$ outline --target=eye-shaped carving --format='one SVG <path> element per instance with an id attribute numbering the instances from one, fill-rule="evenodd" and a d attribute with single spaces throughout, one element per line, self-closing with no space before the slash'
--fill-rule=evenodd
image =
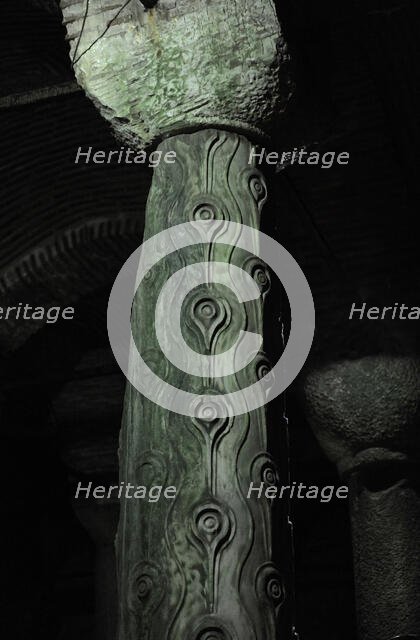
<path id="1" fill-rule="evenodd" d="M 212 499 L 209 500 L 197 506 L 193 511 L 191 526 L 194 537 L 209 551 L 213 552 L 220 549 L 231 537 L 234 531 L 234 520 L 229 508 L 222 503 Z"/>
<path id="2" fill-rule="evenodd" d="M 194 403 L 194 416 L 192 419 L 193 424 L 202 431 L 205 435 L 211 439 L 218 437 L 227 429 L 232 425 L 232 419 L 225 417 L 219 417 L 219 414 L 225 414 L 227 407 L 225 402 L 221 396 L 215 395 L 213 399 L 202 400 L 201 398 Z M 209 396 L 212 390 L 208 390 Z"/>
<path id="3" fill-rule="evenodd" d="M 268 486 L 280 486 L 280 481 L 279 472 L 276 464 L 272 457 L 265 453 L 260 454 L 253 460 L 251 468 L 251 480 L 257 484 L 262 481 Z"/>
<path id="4" fill-rule="evenodd" d="M 257 360 L 256 367 L 255 369 L 257 378 L 261 383 L 263 387 L 266 392 L 271 388 L 274 382 L 274 375 L 272 371 L 272 368 L 265 355 L 266 354 L 261 354 Z"/>
<path id="5" fill-rule="evenodd" d="M 256 202 L 259 203 L 266 200 L 267 195 L 267 191 L 262 177 L 255 175 L 251 175 L 249 182 L 249 186 L 252 194 Z"/>
<path id="6" fill-rule="evenodd" d="M 228 302 L 222 298 L 193 292 L 192 295 L 187 296 L 186 304 L 188 309 L 188 314 L 186 323 L 193 333 L 199 337 L 200 343 L 207 351 L 208 353 L 213 354 L 220 335 L 229 327 L 232 315 L 232 311 Z"/>
<path id="7" fill-rule="evenodd" d="M 268 288 L 269 282 L 269 276 L 267 271 L 264 267 L 260 266 L 256 266 L 253 272 L 253 276 L 255 280 L 263 290 L 264 289 Z"/>
<path id="8" fill-rule="evenodd" d="M 166 579 L 161 567 L 154 563 L 147 561 L 143 561 L 135 566 L 131 573 L 129 584 L 129 607 L 132 613 L 144 616 L 147 618 L 156 610 L 164 595 L 166 586 Z"/>
<path id="9" fill-rule="evenodd" d="M 265 263 L 259 259 L 252 256 L 245 260 L 243 264 L 243 268 L 248 272 L 255 281 L 260 289 L 261 293 L 263 296 L 269 291 L 271 284 L 271 280 L 269 271 Z"/>
<path id="10" fill-rule="evenodd" d="M 193 213 L 193 219 L 202 221 L 213 220 L 218 217 L 218 213 L 215 206 L 209 202 L 204 202 L 199 204 L 194 208 Z"/>
<path id="11" fill-rule="evenodd" d="M 267 562 L 259 568 L 256 577 L 255 586 L 259 599 L 273 609 L 276 615 L 285 598 L 285 591 L 282 577 L 273 563 Z"/>
<path id="12" fill-rule="evenodd" d="M 224 204 L 221 199 L 214 196 L 214 194 L 205 192 L 197 194 L 192 200 L 189 218 L 192 222 L 197 221 L 203 222 L 217 220 L 223 221 L 229 217 Z"/>
<path id="13" fill-rule="evenodd" d="M 263 469 L 262 474 L 262 478 L 263 482 L 270 486 L 275 486 L 277 483 L 277 479 L 275 471 L 272 467 L 268 466 L 267 466 Z"/>
<path id="14" fill-rule="evenodd" d="M 214 615 L 206 616 L 199 621 L 198 625 L 194 626 L 192 630 L 188 635 L 188 640 L 238 640 L 236 635 L 230 628 L 229 630 L 224 620 Z"/>
<path id="15" fill-rule="evenodd" d="M 207 629 L 202 631 L 198 637 L 197 640 L 226 640 L 227 637 L 222 629 L 213 628 L 211 629 Z"/>

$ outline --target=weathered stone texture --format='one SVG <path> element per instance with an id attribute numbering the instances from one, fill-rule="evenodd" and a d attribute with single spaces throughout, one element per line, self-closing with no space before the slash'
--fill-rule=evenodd
<path id="1" fill-rule="evenodd" d="M 419 415 L 420 411 L 419 361 L 416 357 L 388 356 L 383 354 L 334 363 L 316 368 L 306 376 L 304 387 L 305 405 L 308 418 L 325 452 L 337 466 L 349 485 L 350 510 L 353 538 L 355 579 L 359 634 L 360 640 L 377 640 L 403 638 L 417 638 L 420 631 L 420 499 L 419 495 L 420 463 Z"/>
<path id="2" fill-rule="evenodd" d="M 219 126 L 259 135 L 269 132 L 273 122 L 285 109 L 290 98 L 289 57 L 272 0 L 238 0 L 233 2 L 201 0 L 159 0 L 155 8 L 146 10 L 138 0 L 118 3 L 113 0 L 90 0 L 86 14 L 86 2 L 62 0 L 61 4 L 68 33 L 77 80 L 101 110 L 102 115 L 110 121 L 121 139 L 134 145 L 146 145 L 169 134 L 209 126 Z"/>
<path id="3" fill-rule="evenodd" d="M 211 402 L 203 406 L 199 417 L 191 418 L 170 412 L 152 403 L 129 385 L 127 390 L 120 450 L 122 482 L 171 485 L 178 487 L 177 499 L 150 504 L 132 500 L 123 500 L 118 538 L 120 601 L 120 640 L 270 640 L 288 636 L 282 622 L 287 583 L 285 567 L 277 567 L 273 561 L 273 513 L 282 506 L 272 506 L 266 497 L 246 499 L 250 483 L 272 486 L 279 482 L 280 471 L 268 452 L 268 431 L 265 408 L 230 418 L 215 418 Z M 154 330 L 154 311 L 157 295 L 170 274 L 190 263 L 221 260 L 245 269 L 261 289 L 261 297 L 243 306 L 226 286 L 214 285 L 193 289 L 183 304 L 182 319 L 185 340 L 199 353 L 217 354 L 235 341 L 240 329 L 262 334 L 263 301 L 270 283 L 265 264 L 238 248 L 216 243 L 173 253 L 155 266 L 139 289 L 133 306 L 132 333 L 146 362 L 164 381 L 198 394 L 223 394 L 243 388 L 265 376 L 269 370 L 265 355 L 261 351 L 252 363 L 234 375 L 210 379 L 185 375 L 163 357 Z M 145 236 L 150 237 L 170 225 L 211 219 L 220 220 L 220 230 L 214 234 L 221 244 L 225 219 L 258 228 L 261 211 L 268 193 L 261 171 L 247 163 L 252 144 L 236 134 L 209 130 L 177 136 L 161 144 L 160 150 L 176 149 L 177 164 L 157 167 L 148 202 Z M 277 531 L 277 543 L 287 547 L 287 533 Z M 278 432 L 280 424 L 271 425 Z"/>
<path id="4" fill-rule="evenodd" d="M 333 363 L 311 370 L 305 378 L 306 411 L 310 422 L 324 450 L 342 474 L 348 473 L 360 465 L 380 461 L 386 455 L 386 459 L 410 455 L 420 454 L 418 431 L 418 421 L 420 413 L 420 388 L 419 384 L 420 362 L 415 358 L 380 355 L 374 355 Z"/>

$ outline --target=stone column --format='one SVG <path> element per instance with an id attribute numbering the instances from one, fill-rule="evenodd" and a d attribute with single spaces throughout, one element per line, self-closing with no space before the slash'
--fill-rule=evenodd
<path id="1" fill-rule="evenodd" d="M 246 499 L 250 482 L 274 484 L 278 475 L 273 461 L 267 452 L 267 428 L 264 408 L 242 415 L 224 419 L 215 417 L 216 402 L 197 406 L 197 417 L 191 418 L 172 413 L 141 397 L 138 392 L 128 386 L 121 443 L 121 481 L 135 485 L 169 485 L 177 487 L 177 499 L 142 504 L 129 499 L 123 501 L 117 549 L 120 560 L 120 638 L 174 638 L 243 640 L 275 638 L 278 631 L 278 614 L 284 599 L 284 576 L 273 563 L 273 545 L 270 505 L 267 499 Z M 268 363 L 262 351 L 247 368 L 225 378 L 188 378 L 163 358 L 151 322 L 157 297 L 169 275 L 188 264 L 207 261 L 220 261 L 240 267 L 252 276 L 260 288 L 261 298 L 246 305 L 240 304 L 232 291 L 222 285 L 202 286 L 192 290 L 185 300 L 182 321 L 185 341 L 200 353 L 217 354 L 230 347 L 241 329 L 262 334 L 262 303 L 269 286 L 269 275 L 265 266 L 256 258 L 236 248 L 218 244 L 193 246 L 190 251 L 174 253 L 154 269 L 135 299 L 132 322 L 136 343 L 160 378 L 199 394 L 230 392 L 247 386 L 268 372 Z M 261 211 L 267 195 L 266 185 L 262 175 L 248 160 L 252 146 L 243 136 L 218 130 L 205 131 L 173 137 L 159 145 L 161 151 L 176 150 L 177 162 L 169 167 L 161 165 L 156 169 L 147 207 L 145 236 L 150 237 L 168 226 L 190 221 L 220 220 L 220 235 L 223 240 L 223 221 L 230 220 L 258 228 Z M 174 303 L 179 291 L 173 290 Z"/>
<path id="2" fill-rule="evenodd" d="M 406 640 L 420 638 L 420 463 L 419 412 L 420 408 L 419 361 L 407 357 L 379 356 L 374 355 L 315 368 L 307 375 L 305 383 L 305 401 L 308 418 L 326 454 L 337 466 L 342 477 L 349 484 L 350 512 L 353 537 L 356 596 L 360 640 Z"/>
<path id="3" fill-rule="evenodd" d="M 240 3 L 202 0 L 160 0 L 156 3 L 129 1 L 118 8 L 113 0 L 67 3 L 62 4 L 77 79 L 113 127 L 120 140 L 136 150 L 161 142 L 159 152 L 175 151 L 177 161 L 156 167 L 146 212 L 145 234 L 146 238 L 182 222 L 216 220 L 238 222 L 257 228 L 267 193 L 264 177 L 249 158 L 253 140 L 267 139 L 287 105 L 291 94 L 286 47 L 272 0 L 244 0 Z M 272 511 L 267 499 L 246 499 L 250 482 L 276 484 L 279 473 L 268 452 L 265 408 L 227 419 L 217 418 L 211 402 L 199 406 L 195 418 L 172 413 L 151 402 L 128 385 L 120 444 L 120 478 L 126 484 L 176 486 L 177 498 L 154 501 L 123 499 L 117 544 L 120 618 L 119 640 L 269 640 L 288 636 L 290 629 L 282 612 L 285 595 L 285 567 L 274 566 Z M 196 352 L 214 356 L 231 347 L 241 329 L 263 333 L 263 301 L 270 284 L 266 267 L 252 255 L 224 246 L 213 244 L 171 254 L 152 270 L 134 301 L 132 323 L 134 338 L 144 358 L 158 375 L 175 386 L 200 394 L 222 394 L 245 387 L 267 373 L 269 365 L 263 352 L 257 353 L 253 363 L 238 373 L 218 378 L 186 376 L 164 358 L 155 337 L 154 315 L 157 296 L 173 271 L 201 260 L 225 262 L 227 274 L 234 264 L 247 272 L 260 288 L 260 298 L 240 305 L 233 292 L 221 284 L 195 288 L 186 299 L 181 312 L 183 338 Z M 285 520 L 275 544 L 288 547 Z"/>
<path id="4" fill-rule="evenodd" d="M 118 518 L 118 504 L 112 500 L 92 498 L 88 500 L 73 500 L 73 508 L 78 518 L 94 542 L 95 548 L 95 639 L 100 640 L 115 640 L 117 624 L 116 615 L 117 609 L 115 601 L 117 597 L 117 589 L 115 571 L 115 555 L 114 544 Z"/>
<path id="5" fill-rule="evenodd" d="M 94 633 L 95 640 L 116 640 L 118 610 L 117 601 L 117 580 L 115 546 L 120 507 L 115 490 L 106 498 L 110 486 L 118 486 L 117 449 L 117 440 L 105 432 L 93 438 L 93 433 L 98 426 L 92 424 L 94 400 L 87 390 L 82 388 L 86 380 L 78 385 L 79 395 L 74 389 L 74 383 L 69 385 L 70 389 L 63 388 L 60 394 L 55 398 L 53 406 L 54 416 L 59 422 L 62 431 L 61 454 L 67 469 L 74 513 L 88 534 L 94 545 L 94 584 L 95 596 Z M 90 431 L 87 438 L 81 440 L 79 435 L 74 442 L 74 431 L 69 430 L 70 425 L 74 426 L 75 417 L 72 412 L 68 413 L 69 404 L 84 393 L 85 406 L 91 405 L 85 415 L 77 411 L 78 426 Z M 97 409 L 95 418 L 102 426 L 106 423 L 107 417 Z M 109 389 L 109 381 L 97 377 L 98 389 Z M 102 497 L 96 497 L 94 493 L 96 487 L 106 488 L 98 493 Z M 109 414 L 110 406 L 108 401 L 105 411 Z"/>

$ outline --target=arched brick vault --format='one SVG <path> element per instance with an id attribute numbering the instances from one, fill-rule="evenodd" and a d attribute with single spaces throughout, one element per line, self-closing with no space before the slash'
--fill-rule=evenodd
<path id="1" fill-rule="evenodd" d="M 52 237 L 46 237 L 43 243 L 35 247 L 9 265 L 2 272 L 0 278 L 0 291 L 3 299 L 11 306 L 20 302 L 38 306 L 43 305 L 47 307 L 58 305 L 62 307 L 69 306 L 77 307 L 79 301 L 86 297 L 111 286 L 122 264 L 138 244 L 135 239 L 140 231 L 138 220 L 130 216 L 120 216 L 113 218 L 105 218 L 91 219 L 77 226 L 68 228 Z M 37 321 L 19 322 L 11 317 L 0 324 L 0 343 L 6 352 L 22 346 L 29 337 L 45 325 Z"/>
<path id="2" fill-rule="evenodd" d="M 21 106 L 16 111 L 0 110 L 0 126 L 5 157 L 10 159 L 3 184 L 4 192 L 2 215 L 0 221 L 0 291 L 5 306 L 19 303 L 76 306 L 79 299 L 111 285 L 124 261 L 139 244 L 142 233 L 145 203 L 151 177 L 151 171 L 138 166 L 74 164 L 78 148 L 113 149 L 116 145 L 107 127 L 89 104 L 88 114 L 83 113 L 86 100 L 80 93 L 59 100 L 56 104 L 49 101 Z M 2 321 L 0 328 L 0 344 L 3 351 L 12 350 L 23 344 L 31 334 L 42 326 L 39 322 L 19 323 L 18 331 L 12 321 Z"/>

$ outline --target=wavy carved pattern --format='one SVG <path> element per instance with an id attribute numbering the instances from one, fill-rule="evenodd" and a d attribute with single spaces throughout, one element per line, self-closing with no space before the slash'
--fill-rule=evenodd
<path id="1" fill-rule="evenodd" d="M 267 430 L 265 409 L 227 419 L 216 417 L 215 403 L 226 402 L 216 395 L 239 389 L 266 375 L 271 368 L 263 351 L 244 370 L 223 378 L 200 378 L 182 373 L 160 354 L 153 328 L 155 302 L 162 286 L 174 271 L 197 262 L 218 261 L 234 264 L 247 271 L 260 286 L 261 299 L 242 305 L 228 287 L 216 284 L 195 288 L 184 302 L 181 319 L 184 339 L 196 352 L 216 355 L 231 347 L 241 329 L 262 333 L 263 301 L 270 287 L 270 277 L 266 267 L 260 260 L 237 248 L 215 243 L 223 239 L 223 220 L 230 220 L 258 228 L 267 190 L 263 177 L 255 166 L 247 165 L 251 146 L 242 136 L 213 129 L 167 139 L 159 148 L 164 152 L 175 149 L 177 156 L 174 165 L 161 165 L 156 169 L 148 204 L 145 234 L 148 238 L 164 228 L 184 222 L 221 219 L 210 245 L 198 245 L 168 256 L 156 266 L 143 284 L 133 307 L 133 332 L 140 351 L 155 370 L 173 385 L 200 394 L 215 395 L 215 402 L 197 400 L 196 417 L 192 419 L 167 412 L 142 397 L 129 386 L 127 390 L 121 442 L 121 480 L 138 484 L 146 476 L 179 488 L 175 500 L 139 505 L 126 500 L 122 505 L 118 542 L 119 577 L 121 606 L 119 640 L 180 640 L 276 640 L 289 632 L 280 625 L 278 613 L 283 603 L 284 579 L 273 564 L 272 539 L 272 514 L 270 501 L 246 499 L 250 482 L 277 483 L 278 475 L 276 465 L 267 452 Z"/>
<path id="2" fill-rule="evenodd" d="M 230 543 L 235 531 L 235 522 L 233 514 L 227 506 L 212 499 L 209 499 L 196 507 L 193 512 L 191 526 L 192 533 L 195 539 L 204 549 L 207 556 L 208 563 L 207 586 L 206 590 L 208 594 L 208 606 L 210 611 L 214 610 L 218 595 L 218 583 L 220 560 L 221 553 L 224 547 Z"/>

